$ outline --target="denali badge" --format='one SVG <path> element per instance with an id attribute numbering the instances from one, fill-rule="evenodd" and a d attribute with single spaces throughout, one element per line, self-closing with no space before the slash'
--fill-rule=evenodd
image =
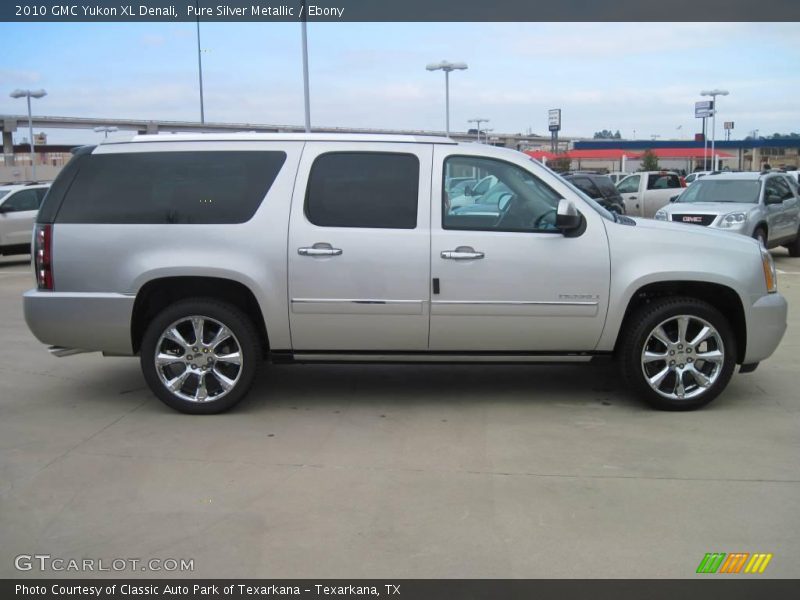
<path id="1" fill-rule="evenodd" d="M 682 222 L 691 223 L 702 223 L 702 219 L 703 220 L 701 216 L 688 216 L 688 215 L 682 217 Z"/>

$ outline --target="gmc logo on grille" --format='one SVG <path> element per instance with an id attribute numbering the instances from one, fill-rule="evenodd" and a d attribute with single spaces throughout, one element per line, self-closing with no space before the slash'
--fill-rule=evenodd
<path id="1" fill-rule="evenodd" d="M 703 220 L 701 216 L 683 216 L 682 218 L 682 222 L 689 223 L 702 223 Z"/>

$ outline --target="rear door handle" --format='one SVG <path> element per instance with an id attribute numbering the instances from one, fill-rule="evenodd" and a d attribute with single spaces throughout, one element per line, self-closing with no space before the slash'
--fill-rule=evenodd
<path id="1" fill-rule="evenodd" d="M 455 250 L 445 251 L 441 251 L 441 259 L 460 260 L 464 260 L 483 259 L 485 255 L 483 252 L 475 251 L 472 247 L 466 246 L 458 246 Z"/>
<path id="2" fill-rule="evenodd" d="M 304 247 L 298 248 L 298 254 L 302 256 L 320 257 L 329 256 L 338 256 L 342 254 L 342 249 L 334 248 L 328 243 L 316 243 L 310 247 Z"/>

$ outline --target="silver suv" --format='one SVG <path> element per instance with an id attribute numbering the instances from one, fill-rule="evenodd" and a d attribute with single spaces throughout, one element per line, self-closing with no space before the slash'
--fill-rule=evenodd
<path id="1" fill-rule="evenodd" d="M 152 135 L 80 150 L 55 181 L 38 216 L 34 248 L 37 287 L 24 294 L 25 319 L 35 336 L 59 355 L 88 351 L 139 357 L 144 376 L 154 393 L 168 405 L 188 413 L 219 413 L 245 397 L 263 360 L 302 362 L 585 362 L 615 356 L 631 388 L 657 408 L 682 411 L 705 405 L 724 389 L 738 364 L 745 373 L 772 354 L 785 332 L 787 313 L 770 254 L 753 240 L 716 231 L 611 214 L 550 170 L 515 151 L 439 138 L 329 134 Z M 454 178 L 492 176 L 509 191 L 493 210 L 466 211 L 450 206 L 444 183 Z"/>
<path id="2" fill-rule="evenodd" d="M 793 257 L 800 256 L 800 202 L 797 195 L 797 187 L 786 174 L 774 172 L 763 173 L 753 172 L 715 174 L 709 175 L 691 185 L 669 205 L 659 210 L 654 217 L 658 220 L 666 220 L 708 226 L 754 237 L 767 247 L 785 246 Z"/>

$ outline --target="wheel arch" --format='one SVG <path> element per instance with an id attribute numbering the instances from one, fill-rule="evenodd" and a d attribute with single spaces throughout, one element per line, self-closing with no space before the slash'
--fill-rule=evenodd
<path id="1" fill-rule="evenodd" d="M 263 314 L 255 295 L 249 287 L 239 281 L 218 277 L 194 276 L 170 276 L 151 280 L 143 284 L 136 295 L 131 320 L 131 343 L 134 354 L 139 354 L 143 337 L 148 324 L 161 310 L 178 301 L 188 298 L 210 298 L 226 302 L 236 307 L 247 315 L 255 326 L 265 357 L 270 347 L 267 329 Z"/>
<path id="2" fill-rule="evenodd" d="M 639 309 L 658 298 L 682 296 L 704 301 L 718 310 L 729 321 L 735 337 L 737 350 L 736 363 L 741 364 L 744 360 L 747 343 L 747 337 L 746 318 L 743 303 L 738 293 L 732 288 L 719 283 L 696 281 L 664 281 L 648 283 L 642 286 L 635 291 L 629 300 L 615 341 L 614 350 L 616 355 L 632 317 Z"/>

